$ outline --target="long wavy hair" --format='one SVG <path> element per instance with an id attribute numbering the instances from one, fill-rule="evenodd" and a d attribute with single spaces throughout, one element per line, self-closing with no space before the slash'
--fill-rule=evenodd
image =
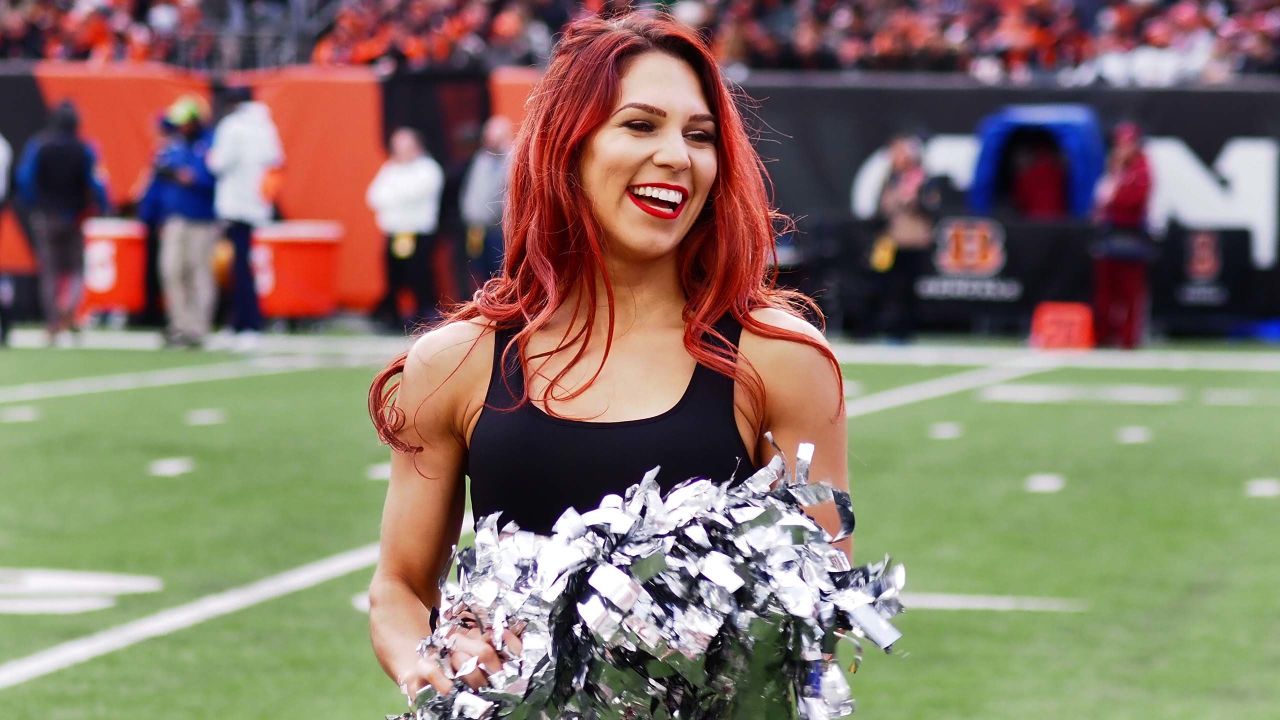
<path id="1" fill-rule="evenodd" d="M 503 223 L 505 254 L 501 273 L 478 289 L 471 300 L 451 308 L 442 323 L 481 319 L 496 328 L 519 328 L 506 352 L 517 352 L 527 361 L 565 351 L 575 353 L 550 384 L 554 389 L 585 353 L 592 336 L 600 286 L 606 295 L 608 320 L 604 356 L 588 384 L 557 400 L 577 398 L 599 375 L 611 347 L 614 328 L 614 290 L 605 266 L 605 236 L 579 181 L 579 166 L 589 137 L 609 118 L 628 60 L 648 51 L 664 52 L 683 60 L 694 70 L 718 126 L 718 172 L 703 209 L 677 250 L 681 285 L 685 295 L 683 344 L 697 362 L 744 384 L 754 409 L 763 409 L 765 389 L 759 375 L 745 362 L 739 366 L 737 352 L 712 325 L 727 313 L 758 335 L 806 344 L 824 353 L 839 378 L 839 363 L 827 347 L 807 336 L 756 321 L 749 313 L 760 308 L 777 308 L 801 317 L 807 310 L 821 321 L 823 315 L 808 296 L 776 286 L 775 234 L 791 226 L 789 219 L 772 209 L 767 171 L 754 148 L 735 101 L 746 97 L 728 89 L 712 53 L 696 33 L 661 14 L 634 13 L 610 19 L 589 16 L 568 24 L 546 71 L 527 101 L 526 116 L 515 138 Z M 369 411 L 382 441 L 402 452 L 420 451 L 397 437 L 406 417 L 393 401 L 408 353 L 398 356 L 374 378 L 369 393 Z M 526 344 L 575 293 L 580 293 L 569 327 L 582 327 L 549 352 L 529 358 Z M 519 405 L 529 401 L 527 387 L 521 388 Z"/>

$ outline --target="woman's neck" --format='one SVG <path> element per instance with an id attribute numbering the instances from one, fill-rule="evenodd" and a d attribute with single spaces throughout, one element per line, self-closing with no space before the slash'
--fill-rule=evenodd
<path id="1" fill-rule="evenodd" d="M 606 262 L 613 292 L 614 328 L 614 339 L 633 330 L 643 330 L 682 325 L 685 299 L 680 283 L 674 255 L 669 259 L 641 264 Z M 563 327 L 572 321 L 573 327 L 564 327 L 571 332 L 578 330 L 585 321 L 590 297 L 580 285 L 570 295 L 557 313 L 554 323 Z M 592 335 L 604 339 L 609 327 L 608 297 L 603 274 L 595 277 L 596 309 Z"/>

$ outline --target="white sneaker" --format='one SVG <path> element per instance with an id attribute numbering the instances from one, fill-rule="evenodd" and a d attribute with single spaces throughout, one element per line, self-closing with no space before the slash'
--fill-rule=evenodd
<path id="1" fill-rule="evenodd" d="M 232 349 L 234 352 L 247 354 L 257 352 L 260 348 L 262 343 L 260 333 L 256 331 L 243 331 L 236 334 Z"/>

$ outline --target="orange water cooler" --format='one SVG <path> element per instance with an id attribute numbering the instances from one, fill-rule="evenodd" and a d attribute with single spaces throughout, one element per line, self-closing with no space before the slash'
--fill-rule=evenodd
<path id="1" fill-rule="evenodd" d="M 280 318 L 320 318 L 331 314 L 337 309 L 337 285 L 338 251 L 343 231 L 342 225 L 338 222 L 314 220 L 295 220 L 258 227 L 254 233 L 251 260 L 262 312 L 265 317 Z"/>
<path id="2" fill-rule="evenodd" d="M 81 307 L 81 313 L 112 311 L 140 312 L 145 305 L 146 227 L 140 221 L 118 218 L 89 218 L 82 226 L 85 242 L 84 298 Z"/>

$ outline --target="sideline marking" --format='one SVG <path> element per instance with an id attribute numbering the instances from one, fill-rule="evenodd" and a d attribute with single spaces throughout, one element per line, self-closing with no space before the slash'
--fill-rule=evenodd
<path id="1" fill-rule="evenodd" d="M 1060 492 L 1065 486 L 1066 482 L 1064 477 L 1058 474 L 1044 473 L 1038 473 L 1028 477 L 1025 482 L 1025 491 L 1032 493 L 1039 493 L 1048 494 Z"/>
<path id="2" fill-rule="evenodd" d="M 1245 493 L 1247 497 L 1254 498 L 1275 498 L 1280 497 L 1280 479 L 1268 478 L 1262 478 L 1248 481 L 1245 486 Z"/>
<path id="3" fill-rule="evenodd" d="M 1134 405 L 1171 405 L 1186 401 L 1186 393 L 1183 388 L 1171 386 L 1129 385 L 1090 385 L 1011 383 L 994 385 L 983 389 L 980 394 L 981 401 L 989 402 L 1032 404 L 1043 404 L 1085 402 L 1095 402 Z"/>
<path id="4" fill-rule="evenodd" d="M 287 373 L 336 366 L 316 358 L 292 357 L 264 357 L 251 360 L 190 366 L 165 369 L 4 386 L 0 386 L 0 404 L 4 404 L 148 388 L 162 387 Z"/>
<path id="5" fill-rule="evenodd" d="M 0 689 L 14 686 L 156 637 L 162 636 L 285 595 L 300 591 L 373 565 L 377 561 L 378 547 L 376 543 L 341 553 L 237 588 L 204 597 L 115 627 L 66 642 L 28 656 L 0 664 Z"/>
<path id="6" fill-rule="evenodd" d="M 1085 601 L 1060 598 L 1012 596 L 968 595 L 936 593 L 902 593 L 903 604 L 910 610 L 962 610 L 1008 612 L 1012 611 L 1077 613 L 1084 612 L 1089 608 Z"/>
<path id="7" fill-rule="evenodd" d="M 1095 350 L 1091 351 L 1033 351 L 1031 356 L 1063 368 L 1145 370 L 1280 372 L 1280 351 L 1242 351 L 1238 352 L 1154 350 L 1121 351 L 1115 350 Z M 837 340 L 831 346 L 841 364 L 869 364 L 935 366 L 988 366 L 1028 356 L 1027 348 L 997 348 L 953 345 L 870 346 Z"/>
<path id="8" fill-rule="evenodd" d="M 1029 375 L 1056 369 L 1056 366 L 1025 357 L 1023 362 L 977 369 L 898 387 L 854 399 L 846 403 L 846 416 L 852 418 L 877 412 L 1006 382 Z"/>

